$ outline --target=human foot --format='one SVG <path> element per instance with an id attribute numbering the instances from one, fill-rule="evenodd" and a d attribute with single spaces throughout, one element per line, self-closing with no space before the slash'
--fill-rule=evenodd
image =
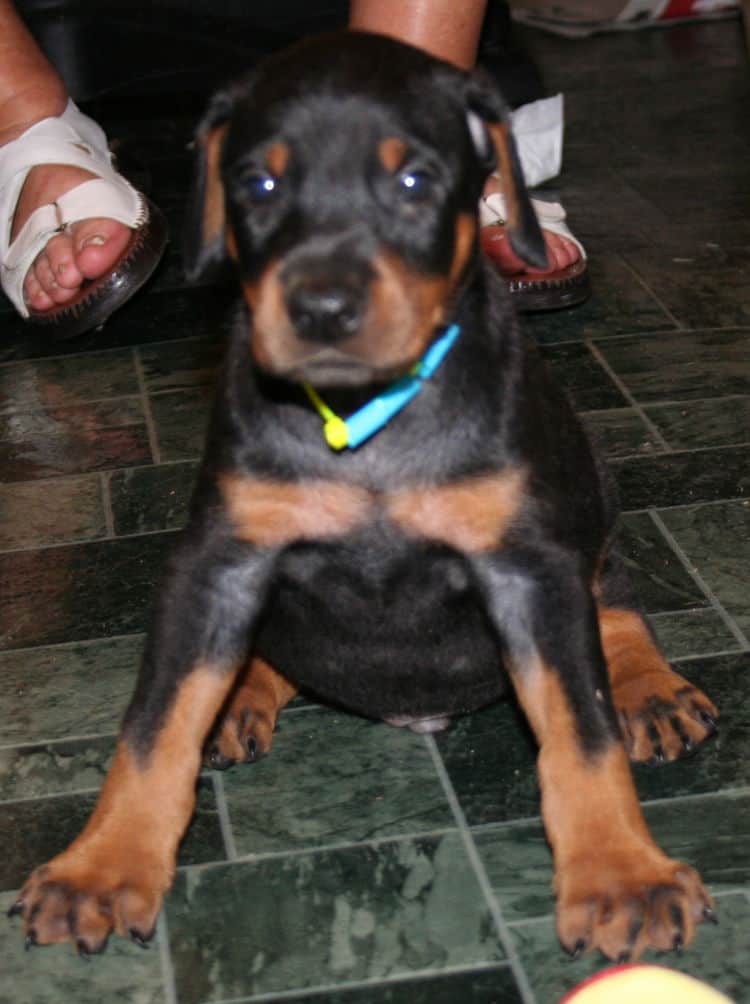
<path id="1" fill-rule="evenodd" d="M 43 119 L 0 147 L 0 276 L 3 288 L 23 318 L 51 325 L 56 336 L 67 337 L 100 325 L 146 281 L 160 260 L 166 241 L 166 227 L 162 214 L 112 167 L 106 137 L 100 127 L 69 102 L 63 114 Z"/>
<path id="2" fill-rule="evenodd" d="M 548 258 L 547 268 L 530 267 L 515 253 L 507 237 L 505 222 L 505 204 L 496 179 L 491 176 L 480 205 L 481 229 L 481 243 L 485 252 L 508 282 L 510 291 L 518 308 L 527 311 L 553 309 L 576 305 L 587 299 L 591 293 L 585 252 L 582 246 L 567 227 L 565 212 L 561 204 L 532 199 L 532 205 L 542 231 Z"/>
<path id="3" fill-rule="evenodd" d="M 34 311 L 44 311 L 67 302 L 76 295 L 84 281 L 96 279 L 112 268 L 124 251 L 130 237 L 130 229 L 116 220 L 104 217 L 93 217 L 73 224 L 50 240 L 28 269 L 23 284 L 24 301 Z M 15 239 L 33 211 L 42 206 L 55 202 L 61 196 L 86 181 L 92 180 L 96 175 L 75 166 L 42 164 L 34 168 L 28 174 L 18 201 L 11 230 L 11 242 Z"/>

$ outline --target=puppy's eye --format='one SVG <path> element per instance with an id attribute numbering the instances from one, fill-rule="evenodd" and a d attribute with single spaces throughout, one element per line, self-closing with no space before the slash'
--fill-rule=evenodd
<path id="1" fill-rule="evenodd" d="M 279 188 L 279 181 L 271 175 L 263 172 L 254 172 L 247 175 L 243 180 L 243 190 L 247 198 L 254 204 L 261 205 L 266 204 L 272 200 L 278 192 Z"/>
<path id="2" fill-rule="evenodd" d="M 430 174 L 426 171 L 420 170 L 406 170 L 401 173 L 398 178 L 399 183 L 402 193 L 412 200 L 421 200 L 429 197 L 434 188 L 434 180 Z"/>

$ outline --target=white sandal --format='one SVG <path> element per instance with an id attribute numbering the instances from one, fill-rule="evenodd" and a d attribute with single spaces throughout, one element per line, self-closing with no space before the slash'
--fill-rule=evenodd
<path id="1" fill-rule="evenodd" d="M 21 316 L 29 321 L 53 325 L 53 333 L 59 337 L 69 337 L 100 325 L 148 279 L 161 258 L 167 239 L 166 224 L 162 213 L 114 169 L 104 130 L 69 101 L 63 115 L 40 120 L 17 139 L 0 148 L 0 279 L 3 289 Z M 74 223 L 91 217 L 104 217 L 117 220 L 132 230 L 131 238 L 119 260 L 100 278 L 85 282 L 72 300 L 44 311 L 30 310 L 23 297 L 23 283 L 29 268 L 52 236 Z M 29 171 L 40 163 L 78 166 L 97 176 L 72 189 L 57 200 L 34 211 L 11 243 L 10 233 L 18 199 Z"/>

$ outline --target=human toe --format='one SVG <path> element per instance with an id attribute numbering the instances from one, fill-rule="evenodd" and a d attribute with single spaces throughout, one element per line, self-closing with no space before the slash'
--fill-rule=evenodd
<path id="1" fill-rule="evenodd" d="M 90 218 L 73 225 L 70 229 L 76 265 L 82 276 L 90 280 L 98 278 L 114 267 L 126 248 L 131 236 L 130 228 L 115 220 L 107 218 Z"/>

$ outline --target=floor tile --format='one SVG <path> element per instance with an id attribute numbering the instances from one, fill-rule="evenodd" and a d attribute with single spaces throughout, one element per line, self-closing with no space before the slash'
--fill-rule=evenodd
<path id="1" fill-rule="evenodd" d="M 688 559 L 726 610 L 745 633 L 750 636 L 750 502 L 741 501 L 701 507 L 687 507 L 666 512 L 661 517 Z"/>
<path id="2" fill-rule="evenodd" d="M 617 544 L 626 564 L 633 588 L 645 611 L 650 614 L 706 608 L 709 601 L 685 568 L 655 523 L 646 513 L 624 515 L 621 519 Z"/>
<path id="3" fill-rule="evenodd" d="M 3 515 L 0 525 L 0 549 L 12 549 L 93 539 L 105 536 L 108 531 L 100 478 L 94 474 L 78 477 L 0 485 L 0 509 Z"/>
<path id="4" fill-rule="evenodd" d="M 732 499 L 750 497 L 750 448 L 743 446 L 710 449 L 672 454 L 667 456 L 630 458 L 612 461 L 611 467 L 617 482 L 623 508 L 632 510 L 653 507 L 664 507 L 702 502 L 713 502 L 727 498 Z"/>
<path id="5" fill-rule="evenodd" d="M 715 446 L 746 444 L 750 439 L 750 397 L 732 397 L 645 408 L 646 413 L 672 449 L 692 449 Z"/>
<path id="6" fill-rule="evenodd" d="M 150 612 L 152 591 L 165 555 L 173 541 L 173 534 L 165 533 L 121 540 L 61 546 L 37 551 L 10 552 L 0 555 L 0 648 L 5 649 L 126 634 L 143 630 Z"/>
<path id="7" fill-rule="evenodd" d="M 679 959 L 674 955 L 647 954 L 643 961 L 679 970 L 704 981 L 727 995 L 739 1004 L 746 999 L 745 991 L 750 982 L 750 958 L 743 932 L 750 921 L 750 904 L 743 895 L 731 895 L 720 898 L 719 908 L 723 919 L 719 926 L 701 925 L 692 944 Z M 527 924 L 514 925 L 511 929 L 516 948 L 528 974 L 538 1002 L 555 1002 L 589 976 L 607 967 L 602 957 L 593 956 L 574 962 L 559 949 L 551 918 Z"/>
<path id="8" fill-rule="evenodd" d="M 155 395 L 152 397 L 150 406 L 156 428 L 160 460 L 164 462 L 196 459 L 202 455 L 204 446 L 209 410 L 213 394 L 210 386 Z"/>
<path id="9" fill-rule="evenodd" d="M 270 755 L 254 765 L 238 765 L 222 776 L 238 855 L 373 839 L 401 834 L 412 834 L 453 826 L 453 819 L 424 739 L 406 730 L 323 709 L 283 713 Z"/>
<path id="10" fill-rule="evenodd" d="M 36 743 L 45 740 L 115 732 L 133 691 L 143 644 L 142 634 L 74 644 L 0 652 L 0 676 L 4 696 L 0 706 L 0 745 Z"/>
<path id="11" fill-rule="evenodd" d="M 663 444 L 658 436 L 634 409 L 624 409 L 614 408 L 609 410 L 585 412 L 580 416 L 599 453 L 609 458 L 636 455 L 647 455 L 663 449 Z"/>
<path id="12" fill-rule="evenodd" d="M 159 392 L 182 390 L 197 386 L 213 385 L 222 356 L 224 345 L 223 341 L 214 336 L 206 338 L 186 338 L 174 343 L 164 343 L 151 346 L 146 346 L 137 352 L 142 365 L 143 376 L 146 389 L 152 394 Z"/>
<path id="13" fill-rule="evenodd" d="M 197 465 L 191 462 L 178 462 L 150 467 L 134 468 L 113 472 L 108 477 L 108 481 L 113 517 L 115 535 L 129 535 L 182 528 L 185 523 Z"/>
<path id="14" fill-rule="evenodd" d="M 146 288 L 109 318 L 106 325 L 106 340 L 109 348 L 122 348 L 189 337 L 215 337 L 220 340 L 228 330 L 234 310 L 234 295 L 229 297 L 225 288 L 208 286 L 195 289 L 168 290 L 160 292 Z M 36 358 L 49 354 L 49 338 L 29 329 L 20 318 L 12 314 L 3 327 L 8 339 L 0 348 L 0 362 Z M 95 351 L 102 346 L 102 332 L 94 331 L 57 345 L 55 351 L 60 355 L 74 356 Z"/>
<path id="15" fill-rule="evenodd" d="M 68 944 L 35 949 L 30 953 L 24 951 L 24 942 L 19 921 L 0 924 L 0 954 L 3 960 L 3 974 L 0 986 L 0 1004 L 18 1004 L 19 1000 L 38 1004 L 58 1004 L 62 1001 L 84 1004 L 121 1004 L 124 1000 L 134 1004 L 167 1004 L 162 977 L 160 954 L 155 944 L 149 952 L 118 938 L 111 939 L 105 955 L 94 959 L 90 965 L 78 957 Z M 0 893 L 0 911 L 4 914 L 14 901 L 14 893 Z"/>
<path id="16" fill-rule="evenodd" d="M 627 402 L 605 370 L 592 355 L 587 346 L 575 344 L 549 345 L 543 349 L 543 356 L 556 381 L 564 388 L 577 410 L 582 411 L 621 407 Z"/>
<path id="17" fill-rule="evenodd" d="M 58 356 L 33 362 L 21 362 L 0 367 L 0 409 L 5 415 L 14 413 L 73 406 L 92 401 L 137 394 L 139 387 L 132 352 L 128 350 L 91 352 L 79 357 Z"/>
<path id="18" fill-rule="evenodd" d="M 719 613 L 712 609 L 693 609 L 682 613 L 671 613 L 651 615 L 649 621 L 668 660 L 694 655 L 715 654 L 740 650 L 742 646 Z"/>
<path id="19" fill-rule="evenodd" d="M 194 1004 L 281 990 L 329 988 L 365 979 L 388 978 L 500 960 L 503 956 L 457 833 L 433 839 L 403 840 L 270 859 L 181 873 L 166 905 L 179 1004 Z"/>
<path id="20" fill-rule="evenodd" d="M 668 246 L 656 245 L 652 248 L 640 248 L 636 255 L 626 250 L 622 253 L 633 269 L 641 275 L 653 293 L 682 326 L 694 328 L 747 326 L 750 322 L 750 308 L 748 304 L 748 267 L 750 263 L 750 251 L 742 241 L 718 243 L 714 240 L 703 243 L 683 238 L 683 243 L 670 255 Z M 731 178 L 726 177 L 726 165 L 700 172 L 701 177 L 678 176 L 670 169 L 667 183 L 653 175 L 643 178 L 643 184 L 662 188 L 658 193 L 662 208 L 671 215 L 681 215 L 676 206 L 679 201 L 683 206 L 689 189 L 701 184 L 711 196 L 706 201 L 714 218 L 730 220 L 741 212 L 739 203 L 750 196 L 750 184 L 742 167 L 738 162 Z M 721 206 L 717 204 L 713 194 L 720 191 Z M 719 173 L 724 174 L 723 183 L 719 183 Z"/>
<path id="21" fill-rule="evenodd" d="M 499 703 L 474 714 L 454 721 L 449 730 L 436 736 L 436 741 L 451 782 L 470 825 L 508 820 L 539 815 L 539 794 L 535 770 L 536 748 L 529 730 L 515 706 L 510 701 Z"/>
<path id="22" fill-rule="evenodd" d="M 9 482 L 103 470 L 149 463 L 153 460 L 148 433 L 141 403 L 138 398 L 122 398 L 114 401 L 89 403 L 68 407 L 43 408 L 37 411 L 15 412 L 5 420 L 0 420 L 0 465 L 4 481 Z"/>
<path id="23" fill-rule="evenodd" d="M 588 264 L 592 289 L 591 300 L 575 310 L 533 314 L 524 318 L 524 328 L 544 345 L 593 337 L 604 338 L 614 335 L 630 334 L 636 331 L 658 331 L 673 329 L 676 323 L 662 308 L 652 294 L 625 263 L 619 254 L 602 250 L 599 242 L 595 242 L 596 254 L 592 255 Z M 576 216 L 575 188 L 565 184 L 565 202 L 575 234 L 586 243 L 586 219 L 580 211 Z M 590 174 L 582 186 L 580 202 L 590 206 L 596 197 L 595 184 L 590 186 Z M 608 216 L 600 225 L 610 228 L 618 226 Z"/>
<path id="24" fill-rule="evenodd" d="M 640 403 L 663 401 L 682 401 L 747 394 L 750 390 L 750 368 L 747 362 L 750 352 L 750 329 L 730 331 L 680 332 L 633 338 L 624 338 L 598 343 L 598 348 L 614 371 Z"/>
<path id="25" fill-rule="evenodd" d="M 327 990 L 320 994 L 285 997 L 286 1004 L 455 1004 L 459 1001 L 463 1004 L 521 1004 L 522 998 L 511 970 L 508 965 L 504 966 L 445 975 L 433 978 L 375 984 L 354 989 L 333 991 Z"/>
<path id="26" fill-rule="evenodd" d="M 49 795 L 99 789 L 109 768 L 114 751 L 116 739 L 114 735 L 80 740 L 62 740 L 41 744 L 0 748 L 0 802 L 22 799 L 38 798 Z"/>

